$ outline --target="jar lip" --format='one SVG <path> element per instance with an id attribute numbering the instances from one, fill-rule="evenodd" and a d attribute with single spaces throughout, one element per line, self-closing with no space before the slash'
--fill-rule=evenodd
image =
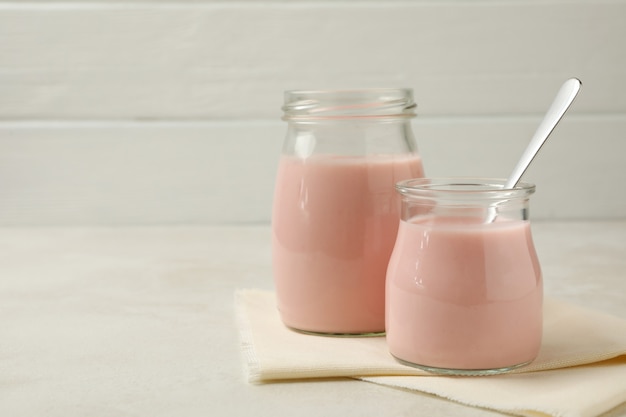
<path id="1" fill-rule="evenodd" d="M 527 182 L 520 182 L 513 188 L 503 188 L 507 180 L 500 178 L 468 177 L 435 177 L 433 178 L 422 178 L 410 179 L 398 182 L 395 187 L 398 192 L 405 196 L 457 199 L 496 199 L 525 198 L 535 192 L 535 185 Z"/>
<path id="2" fill-rule="evenodd" d="M 409 88 L 372 88 L 368 89 L 322 90 L 289 90 L 284 92 L 283 120 L 328 120 L 363 118 L 381 119 L 398 118 L 412 118 L 416 116 L 415 112 L 416 104 L 413 98 L 413 90 Z"/>

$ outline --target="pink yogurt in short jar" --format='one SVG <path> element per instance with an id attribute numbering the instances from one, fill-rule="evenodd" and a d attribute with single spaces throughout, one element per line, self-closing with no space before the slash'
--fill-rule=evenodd
<path id="1" fill-rule="evenodd" d="M 435 372 L 455 374 L 483 374 L 503 372 L 530 362 L 538 355 L 542 334 L 542 275 L 532 239 L 530 224 L 524 217 L 526 200 L 503 202 L 503 212 L 493 221 L 486 221 L 488 211 L 478 210 L 474 200 L 464 204 L 435 197 L 403 196 L 403 205 L 413 204 L 412 209 L 404 207 L 403 215 L 415 215 L 401 221 L 394 250 L 387 271 L 386 296 L 386 336 L 390 353 L 402 362 Z M 470 199 L 474 197 L 454 194 L 455 198 Z"/>

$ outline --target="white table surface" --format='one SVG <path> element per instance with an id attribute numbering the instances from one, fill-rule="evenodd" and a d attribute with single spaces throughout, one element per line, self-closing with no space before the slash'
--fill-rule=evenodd
<path id="1" fill-rule="evenodd" d="M 385 387 L 349 379 L 289 382 L 250 386 L 244 376 L 234 318 L 233 295 L 236 288 L 272 288 L 269 226 L 186 227 L 88 228 L 0 228 L 0 416 L 267 416 L 286 415 L 309 416 L 498 416 L 496 412 L 464 406 L 429 395 Z M 554 296 L 626 318 L 626 221 L 586 223 L 533 223 L 533 232 L 544 275 L 546 296 Z M 626 403 L 607 413 L 605 417 L 626 416 Z"/>

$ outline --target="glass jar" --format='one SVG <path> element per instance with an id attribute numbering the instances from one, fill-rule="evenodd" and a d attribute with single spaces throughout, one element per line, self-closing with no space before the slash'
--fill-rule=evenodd
<path id="1" fill-rule="evenodd" d="M 422 162 L 418 154 L 410 122 L 416 106 L 410 89 L 374 89 L 343 91 L 289 91 L 285 93 L 284 120 L 288 122 L 287 133 L 277 173 L 272 218 L 272 262 L 278 309 L 285 325 L 299 331 L 328 334 L 363 334 L 384 332 L 384 297 L 386 268 L 394 244 L 399 221 L 399 204 L 394 187 L 399 180 L 423 176 Z"/>
<path id="2" fill-rule="evenodd" d="M 400 182 L 396 188 L 401 196 L 401 220 L 396 242 L 388 267 L 386 287 L 386 336 L 390 353 L 401 362 L 437 373 L 452 374 L 488 374 L 504 372 L 531 362 L 538 355 L 542 333 L 542 277 L 531 234 L 528 208 L 529 198 L 536 188 L 530 183 L 519 183 L 514 189 L 503 189 L 505 180 L 473 178 L 431 179 L 422 178 Z"/>

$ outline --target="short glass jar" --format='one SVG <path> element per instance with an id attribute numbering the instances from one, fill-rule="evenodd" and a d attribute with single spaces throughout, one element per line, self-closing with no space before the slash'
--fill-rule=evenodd
<path id="1" fill-rule="evenodd" d="M 416 115 L 411 89 L 373 89 L 340 91 L 289 91 L 285 93 L 284 119 L 289 123 L 277 174 L 272 217 L 272 248 L 273 270 L 279 313 L 286 326 L 305 332 L 344 335 L 358 335 L 384 332 L 385 274 L 395 239 L 399 221 L 399 203 L 393 186 L 400 180 L 423 176 L 422 162 L 418 153 L 410 121 Z"/>
<path id="2" fill-rule="evenodd" d="M 536 186 L 522 182 L 512 189 L 503 189 L 505 180 L 474 178 L 451 178 L 429 179 L 423 178 L 400 182 L 396 187 L 402 199 L 402 218 L 387 274 L 386 293 L 386 335 L 390 353 L 402 362 L 436 373 L 478 375 L 505 372 L 531 362 L 539 352 L 542 334 L 542 276 L 531 234 L 528 205 Z"/>

